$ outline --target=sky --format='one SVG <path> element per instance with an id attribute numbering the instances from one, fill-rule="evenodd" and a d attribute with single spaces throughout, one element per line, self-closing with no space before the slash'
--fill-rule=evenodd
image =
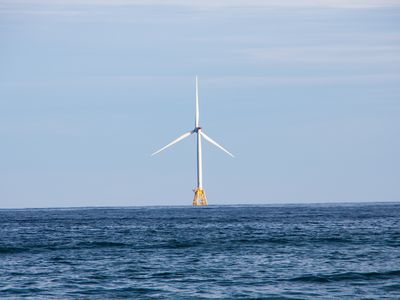
<path id="1" fill-rule="evenodd" d="M 196 138 L 192 136 L 154 157 L 149 155 L 194 126 L 195 76 L 199 76 L 200 120 L 204 132 L 235 154 L 233 159 L 210 144 L 203 143 L 204 187 L 210 204 L 263 204 L 400 201 L 400 0 L 296 0 L 265 1 L 257 0 L 210 1 L 156 0 L 0 0 L 0 208 L 159 205 L 191 205 L 196 181 Z"/>

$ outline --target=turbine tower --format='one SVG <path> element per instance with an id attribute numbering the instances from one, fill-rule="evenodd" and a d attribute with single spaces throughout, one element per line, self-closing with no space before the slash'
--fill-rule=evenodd
<path id="1" fill-rule="evenodd" d="M 231 156 L 234 157 L 231 153 L 215 141 L 205 134 L 199 124 L 199 108 L 198 85 L 198 80 L 196 75 L 196 101 L 195 124 L 195 128 L 190 131 L 185 133 L 173 141 L 162 148 L 153 153 L 152 156 L 157 154 L 171 146 L 186 138 L 195 133 L 197 134 L 197 186 L 194 191 L 193 206 L 207 206 L 208 204 L 204 189 L 203 190 L 202 173 L 202 138 L 219 148 Z"/>

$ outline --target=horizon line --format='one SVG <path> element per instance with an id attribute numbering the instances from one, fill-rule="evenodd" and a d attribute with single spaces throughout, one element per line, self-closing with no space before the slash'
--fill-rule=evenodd
<path id="1" fill-rule="evenodd" d="M 134 208 L 175 208 L 194 207 L 190 204 L 184 204 L 180 205 L 176 204 L 170 205 L 163 205 L 157 204 L 155 205 L 121 205 L 111 206 L 107 205 L 87 206 L 62 206 L 40 207 L 18 207 L 0 208 L 0 210 L 30 210 L 28 209 L 37 210 L 45 209 L 54 210 L 61 210 L 90 209 L 103 209 L 107 208 L 111 209 Z M 271 203 L 267 203 L 239 204 L 213 204 L 203 207 L 205 208 L 209 207 L 230 206 L 277 206 L 310 205 L 330 205 L 334 204 L 338 205 L 359 204 L 400 204 L 400 200 L 396 200 L 392 201 L 346 201 L 334 202 L 336 201 L 328 202 L 299 202 Z"/>

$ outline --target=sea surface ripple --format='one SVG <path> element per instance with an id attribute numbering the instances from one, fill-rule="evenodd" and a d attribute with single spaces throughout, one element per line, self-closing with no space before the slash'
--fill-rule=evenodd
<path id="1" fill-rule="evenodd" d="M 173 207 L 45 209 L 0 210 L 0 299 L 118 299 L 122 298 L 139 299 L 390 299 L 400 299 L 400 203 L 372 204 L 289 205 L 245 206 Z"/>

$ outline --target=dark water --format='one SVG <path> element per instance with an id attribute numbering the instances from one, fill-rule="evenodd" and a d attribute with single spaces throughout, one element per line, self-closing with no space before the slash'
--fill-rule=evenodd
<path id="1" fill-rule="evenodd" d="M 180 207 L 158 208 L 116 208 L 9 210 L 0 210 L 0 299 L 17 298 L 46 299 L 103 299 L 124 298 L 139 299 L 156 298 L 183 299 L 234 298 L 299 299 L 400 299 L 400 204 L 344 204 L 338 205 L 233 206 L 210 206 L 206 208 Z"/>

